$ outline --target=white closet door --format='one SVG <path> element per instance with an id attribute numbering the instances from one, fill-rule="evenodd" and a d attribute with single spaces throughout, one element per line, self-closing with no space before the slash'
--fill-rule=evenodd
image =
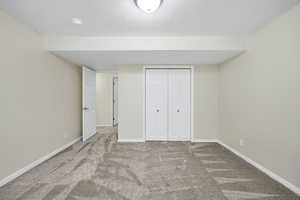
<path id="1" fill-rule="evenodd" d="M 175 69 L 173 70 L 169 70 L 169 140 L 174 140 L 181 141 L 190 140 L 191 118 L 191 89 L 190 70 L 184 69 Z"/>
<path id="2" fill-rule="evenodd" d="M 168 71 L 164 70 L 147 70 L 146 73 L 146 134 L 147 140 L 168 140 L 167 134 L 168 130 Z"/>

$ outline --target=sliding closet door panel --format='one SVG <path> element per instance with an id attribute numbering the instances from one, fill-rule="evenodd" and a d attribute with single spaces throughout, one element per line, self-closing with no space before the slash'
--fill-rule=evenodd
<path id="1" fill-rule="evenodd" d="M 168 124 L 168 71 L 164 70 L 146 70 L 146 140 L 167 140 Z"/>
<path id="2" fill-rule="evenodd" d="M 169 136 L 169 140 L 190 140 L 191 118 L 191 89 L 190 70 L 182 69 L 175 69 L 169 71 Z"/>

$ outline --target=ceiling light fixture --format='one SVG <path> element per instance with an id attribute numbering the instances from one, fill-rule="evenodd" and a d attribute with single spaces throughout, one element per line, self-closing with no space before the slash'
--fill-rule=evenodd
<path id="1" fill-rule="evenodd" d="M 82 24 L 82 20 L 78 18 L 72 18 L 72 23 L 74 24 L 81 25 Z"/>
<path id="2" fill-rule="evenodd" d="M 162 3 L 163 0 L 135 0 L 137 6 L 142 10 L 147 13 L 151 13 L 155 11 L 159 8 Z"/>

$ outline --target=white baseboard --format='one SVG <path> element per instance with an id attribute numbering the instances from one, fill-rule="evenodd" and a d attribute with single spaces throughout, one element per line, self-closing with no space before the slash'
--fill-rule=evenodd
<path id="1" fill-rule="evenodd" d="M 0 181 L 0 187 L 1 187 L 17 178 L 18 177 L 30 170 L 42 163 L 54 156 L 60 152 L 66 149 L 75 143 L 81 140 L 81 137 L 79 137 L 67 144 L 66 144 L 59 148 L 47 155 L 35 161 L 21 169 L 12 174 L 1 180 Z"/>
<path id="2" fill-rule="evenodd" d="M 241 158 L 264 173 L 270 177 L 274 180 L 280 183 L 295 193 L 300 196 L 300 188 L 299 188 L 280 176 L 276 174 L 270 170 L 264 167 L 258 163 L 254 161 L 248 157 L 244 155 L 238 151 L 225 144 L 221 141 L 218 141 L 218 143 Z"/>
<path id="3" fill-rule="evenodd" d="M 216 139 L 192 139 L 191 143 L 192 142 L 197 143 L 216 143 L 220 142 Z"/>
<path id="4" fill-rule="evenodd" d="M 112 127 L 114 125 L 110 124 L 100 124 L 96 125 L 96 127 Z"/>
<path id="5" fill-rule="evenodd" d="M 190 142 L 199 143 L 197 142 L 202 143 L 219 143 L 219 140 L 215 139 L 195 139 L 197 140 L 193 140 Z M 118 139 L 118 142 L 125 143 L 125 142 L 127 143 L 132 142 L 130 143 L 141 142 L 146 142 L 146 140 L 144 139 Z M 169 142 L 176 141 L 191 141 L 189 140 L 168 140 Z M 148 140 L 151 141 L 164 141 L 162 140 Z"/>
<path id="6" fill-rule="evenodd" d="M 142 143 L 146 141 L 143 139 L 118 139 L 118 142 L 121 143 Z"/>

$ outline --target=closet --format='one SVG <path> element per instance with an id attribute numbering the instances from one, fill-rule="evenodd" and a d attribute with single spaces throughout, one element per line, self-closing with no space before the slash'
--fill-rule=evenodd
<path id="1" fill-rule="evenodd" d="M 191 126 L 191 73 L 190 69 L 179 69 L 146 69 L 146 82 L 145 86 L 146 92 L 145 96 L 146 100 L 145 102 L 146 110 L 145 120 L 146 140 L 173 141 L 183 141 L 190 140 Z"/>

